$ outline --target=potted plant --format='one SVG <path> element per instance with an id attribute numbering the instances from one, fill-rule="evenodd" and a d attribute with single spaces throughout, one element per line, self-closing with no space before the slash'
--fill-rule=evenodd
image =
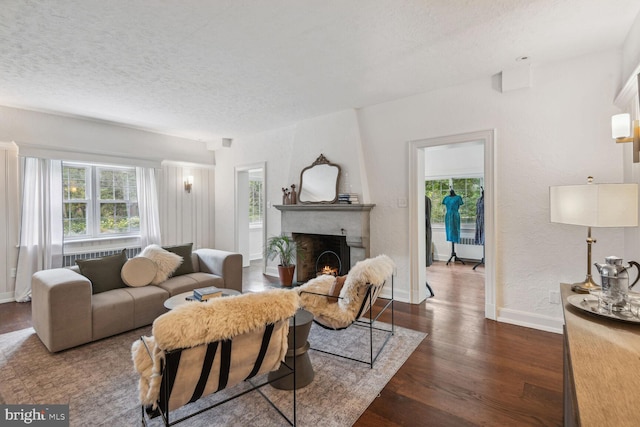
<path id="1" fill-rule="evenodd" d="M 289 236 L 282 234 L 282 235 L 270 237 L 267 241 L 266 250 L 266 255 L 269 260 L 274 260 L 277 256 L 279 260 L 278 270 L 280 279 L 283 286 L 291 286 L 293 282 L 293 276 L 295 269 L 295 265 L 293 264 L 294 256 L 296 256 L 300 259 L 302 259 L 302 254 L 300 253 L 295 241 Z"/>

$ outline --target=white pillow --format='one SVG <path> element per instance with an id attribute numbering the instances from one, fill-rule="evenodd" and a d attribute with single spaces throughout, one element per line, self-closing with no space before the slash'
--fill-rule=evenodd
<path id="1" fill-rule="evenodd" d="M 168 279 L 173 272 L 180 266 L 183 261 L 181 256 L 165 250 L 158 245 L 153 244 L 146 247 L 139 255 L 139 257 L 143 257 L 151 259 L 156 264 L 157 270 L 155 277 L 151 282 L 151 284 L 158 284 L 163 282 Z"/>
<path id="2" fill-rule="evenodd" d="M 157 272 L 157 266 L 151 259 L 144 257 L 138 257 L 140 256 L 129 259 L 123 266 L 121 272 L 121 278 L 128 286 L 135 287 L 141 287 L 150 284 L 155 277 Z"/>

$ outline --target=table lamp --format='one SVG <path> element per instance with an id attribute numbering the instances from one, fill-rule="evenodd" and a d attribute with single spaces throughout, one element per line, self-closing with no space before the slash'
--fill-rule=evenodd
<path id="1" fill-rule="evenodd" d="M 592 244 L 597 241 L 591 237 L 591 227 L 633 227 L 638 225 L 638 184 L 593 184 L 593 177 L 588 177 L 588 184 L 584 185 L 550 186 L 550 221 L 554 223 L 587 226 L 587 274 L 585 280 L 572 285 L 573 292 L 587 293 L 591 290 L 600 288 L 592 279 L 591 270 L 592 263 L 591 256 Z"/>

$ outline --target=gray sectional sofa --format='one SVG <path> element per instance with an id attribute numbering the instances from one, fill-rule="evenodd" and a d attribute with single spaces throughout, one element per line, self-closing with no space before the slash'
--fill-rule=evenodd
<path id="1" fill-rule="evenodd" d="M 167 311 L 162 303 L 170 297 L 193 289 L 211 286 L 236 290 L 242 292 L 242 258 L 241 254 L 211 249 L 199 249 L 192 252 L 193 272 L 173 277 L 155 285 L 151 284 L 138 287 L 121 287 L 94 294 L 91 281 L 80 273 L 79 267 L 59 268 L 40 271 L 34 274 L 32 280 L 32 321 L 34 329 L 41 340 L 51 352 L 56 352 L 150 324 L 160 315 Z"/>

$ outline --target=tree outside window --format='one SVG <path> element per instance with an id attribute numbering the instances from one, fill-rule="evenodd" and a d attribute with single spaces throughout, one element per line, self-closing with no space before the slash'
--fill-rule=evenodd
<path id="1" fill-rule="evenodd" d="M 250 173 L 249 184 L 249 222 L 251 226 L 258 226 L 262 225 L 263 219 L 263 183 L 262 179 L 256 179 L 252 178 Z"/>
<path id="2" fill-rule="evenodd" d="M 476 221 L 476 204 L 482 193 L 482 178 L 460 178 L 452 177 L 447 179 L 431 180 L 425 180 L 425 195 L 432 200 L 431 219 L 431 224 L 444 224 L 445 220 L 446 208 L 442 205 L 442 201 L 449 193 L 451 186 L 456 193 L 462 197 L 464 204 L 459 208 L 461 224 L 475 225 Z"/>
<path id="3" fill-rule="evenodd" d="M 87 167 L 77 166 L 64 166 L 63 171 L 63 228 L 65 237 L 80 236 L 86 236 L 88 227 L 87 222 L 87 207 L 90 201 L 87 192 L 87 184 L 89 171 Z"/>
<path id="4" fill-rule="evenodd" d="M 88 237 L 98 237 L 108 235 L 131 235 L 139 233 L 139 214 L 137 198 L 136 173 L 134 168 L 111 168 L 80 164 L 63 163 L 63 207 L 64 237 L 70 239 Z"/>

